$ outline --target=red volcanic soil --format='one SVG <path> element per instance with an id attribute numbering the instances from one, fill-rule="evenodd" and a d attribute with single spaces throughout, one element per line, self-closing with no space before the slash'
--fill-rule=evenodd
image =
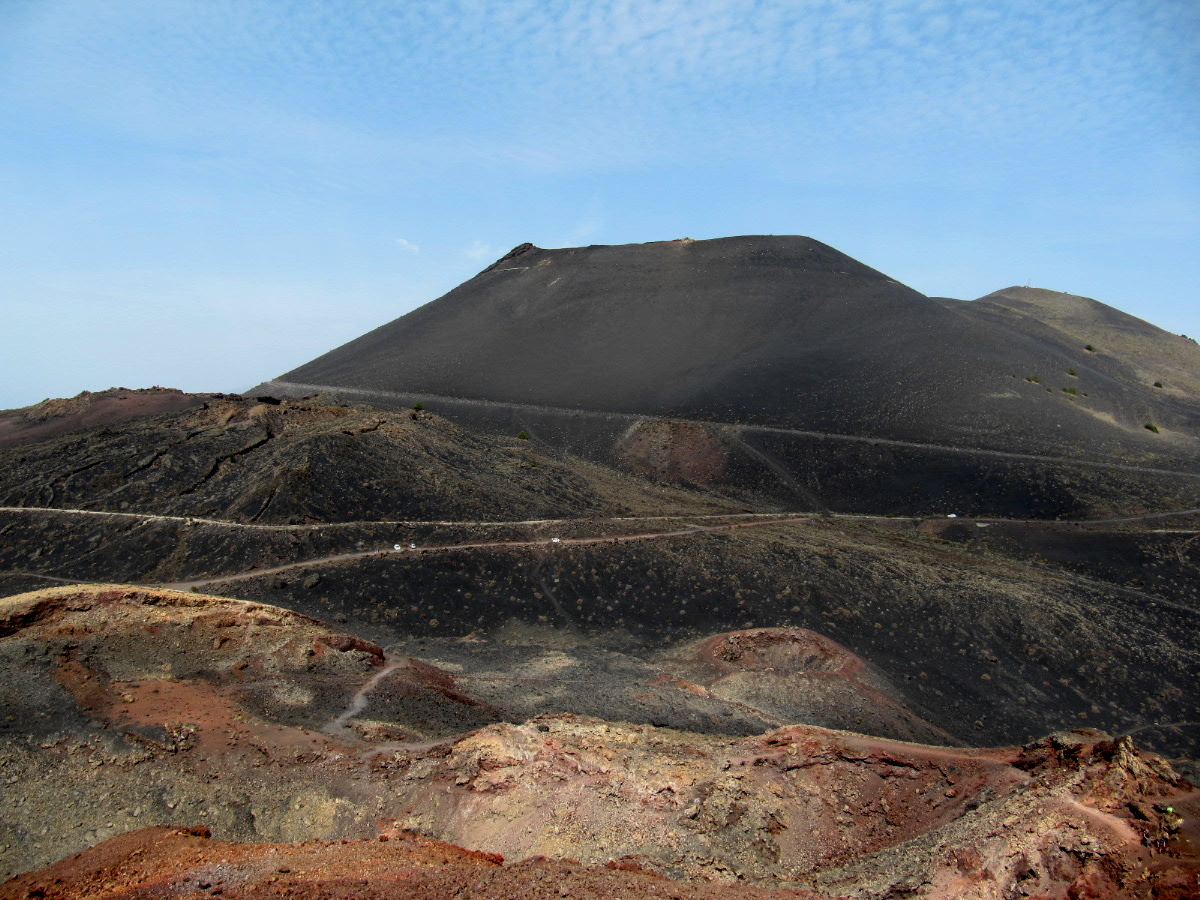
<path id="1" fill-rule="evenodd" d="M 660 660 L 666 668 L 704 688 L 708 694 L 728 700 L 752 705 L 784 723 L 801 722 L 913 741 L 952 745 L 961 743 L 920 716 L 905 704 L 903 695 L 867 661 L 826 636 L 804 628 L 759 628 L 722 634 L 676 648 Z"/>
<path id="2" fill-rule="evenodd" d="M 16 446 L 45 440 L 83 428 L 115 424 L 139 417 L 179 411 L 199 406 L 214 395 L 189 394 L 173 389 L 156 387 L 145 389 L 114 388 L 96 393 L 85 391 L 72 398 L 48 399 L 29 407 L 0 412 L 0 448 Z"/>
<path id="3" fill-rule="evenodd" d="M 124 834 L 36 873 L 18 877 L 0 886 L 0 900 L 35 897 L 50 900 L 107 900 L 153 898 L 287 898 L 319 900 L 432 900 L 436 898 L 580 898 L 661 898 L 665 900 L 756 900 L 816 897 L 811 892 L 737 886 L 688 885 L 668 880 L 626 861 L 613 861 L 606 867 L 585 867 L 574 861 L 534 858 L 506 866 L 497 854 L 475 852 L 402 832 L 372 840 L 278 844 L 239 844 L 210 840 L 205 830 L 157 827 Z"/>
<path id="4" fill-rule="evenodd" d="M 617 457 L 629 470 L 641 475 L 673 481 L 703 484 L 718 480 L 725 474 L 729 461 L 729 453 L 721 439 L 714 433 L 712 428 L 694 423 L 656 420 L 645 420 L 637 423 L 626 435 L 617 450 Z"/>
<path id="5" fill-rule="evenodd" d="M 797 726 L 734 742 L 701 740 L 674 733 L 559 717 L 539 720 L 538 728 L 493 726 L 460 739 L 442 759 L 410 762 L 396 790 L 412 808 L 438 811 L 417 820 L 440 837 L 517 858 L 528 855 L 575 856 L 598 864 L 597 849 L 609 855 L 628 855 L 676 877 L 721 881 L 736 879 L 818 889 L 835 896 L 1007 897 L 1011 896 L 1150 897 L 1155 884 L 1194 880 L 1199 872 L 1193 838 L 1181 827 L 1194 820 L 1198 795 L 1158 759 L 1138 754 L 1129 739 L 1107 740 L 1095 734 L 1055 736 L 1024 748 L 981 750 L 937 748 Z"/>
<path id="6" fill-rule="evenodd" d="M 925 745 L 797 724 L 749 737 L 693 732 L 562 714 L 480 726 L 493 712 L 459 689 L 453 673 L 330 630 L 316 620 L 262 604 L 169 591 L 78 586 L 48 590 L 0 601 L 0 697 L 9 712 L 0 725 L 0 835 L 10 872 L 34 869 L 0 887 L 0 898 L 321 897 L 766 897 L 783 888 L 783 896 L 973 898 L 1195 898 L 1199 795 L 1160 758 L 1094 731 L 1055 735 L 1022 747 L 975 749 Z M 769 678 L 819 677 L 854 686 L 864 701 L 875 687 L 866 662 L 823 636 L 795 628 L 726 634 L 699 644 L 688 673 L 719 687 L 722 679 L 755 671 Z M 220 841 L 187 830 L 203 822 Z M 401 836 L 416 832 L 457 846 Z M 767 681 L 781 695 L 791 682 Z"/>
<path id="7" fill-rule="evenodd" d="M 880 896 L 865 885 L 842 892 L 784 889 L 743 885 L 675 882 L 645 868 L 632 858 L 612 859 L 603 867 L 537 856 L 506 865 L 504 857 L 427 839 L 406 830 L 381 829 L 376 840 L 309 841 L 289 844 L 235 843 L 211 840 L 207 828 L 151 827 L 123 834 L 39 871 L 21 875 L 0 886 L 0 900 L 127 900 L 223 898 L 294 898 L 298 900 L 427 900 L 457 898 L 660 898 L 667 900 L 802 900 Z M 1131 845 L 1138 836 L 1164 852 L 1129 852 L 1123 861 L 1104 854 L 1105 841 L 1092 839 L 1080 823 L 1044 836 L 1043 844 L 1056 844 L 1066 853 L 1048 878 L 1025 852 L 1008 859 L 1014 877 L 997 877 L 986 846 L 965 845 L 947 852 L 931 883 L 911 884 L 900 895 L 933 898 L 1065 897 L 1080 900 L 1115 898 L 1178 900 L 1196 897 L 1197 804 L 1194 795 L 1174 819 L 1185 826 L 1171 835 L 1116 825 Z M 1084 805 L 1092 796 L 1076 803 L 1086 820 L 1097 820 L 1103 829 L 1115 829 L 1110 816 Z"/>

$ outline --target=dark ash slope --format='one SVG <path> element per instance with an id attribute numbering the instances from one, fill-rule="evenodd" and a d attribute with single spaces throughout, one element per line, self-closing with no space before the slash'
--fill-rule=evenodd
<path id="1" fill-rule="evenodd" d="M 1027 316 L 966 314 L 957 303 L 933 300 L 813 239 L 791 236 L 749 236 L 710 240 L 545 250 L 525 244 L 449 294 L 282 376 L 280 381 L 409 393 L 429 393 L 482 400 L 765 425 L 969 447 L 1123 460 L 1195 460 L 1200 413 L 1194 401 L 1166 395 L 1150 383 L 1113 377 L 1095 365 L 1095 355 L 1075 340 L 1048 340 L 1042 328 L 1027 328 Z"/>

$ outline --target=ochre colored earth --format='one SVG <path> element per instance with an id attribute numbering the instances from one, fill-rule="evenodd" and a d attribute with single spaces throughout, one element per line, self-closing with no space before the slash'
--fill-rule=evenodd
<path id="1" fill-rule="evenodd" d="M 1200 796 L 1162 760 L 1137 749 L 1133 740 L 1084 731 L 1054 735 L 1021 747 L 975 749 L 904 742 L 808 725 L 793 725 L 750 736 L 707 734 L 564 714 L 506 723 L 448 669 L 392 653 L 300 614 L 261 604 L 172 591 L 76 586 L 6 599 L 0 611 L 7 737 L 0 747 L 1 821 L 9 863 L 31 871 L 4 884 L 0 897 L 543 897 L 751 897 L 770 896 L 980 898 L 1031 896 L 1086 898 L 1195 897 Z M 719 635 L 680 650 L 661 689 L 699 702 L 735 675 L 751 697 L 785 691 L 788 678 L 848 679 L 850 695 L 890 697 L 868 663 L 821 635 L 801 629 L 758 629 Z M 527 674 L 521 648 L 513 656 L 513 692 L 552 687 L 553 668 Z"/>
<path id="2" fill-rule="evenodd" d="M 469 851 L 407 833 L 371 840 L 283 844 L 240 844 L 210 840 L 204 830 L 159 827 L 130 832 L 37 873 L 13 879 L 0 887 L 2 900 L 36 897 L 48 900 L 112 900 L 168 897 L 174 900 L 199 900 L 203 898 L 286 898 L 320 900 L 432 900 L 436 898 L 503 898 L 515 900 L 550 898 L 660 898 L 666 900 L 801 898 L 816 897 L 810 892 L 738 886 L 688 885 L 666 879 L 627 861 L 615 861 L 604 867 L 584 866 L 575 861 L 534 858 L 507 865 L 499 855 Z"/>

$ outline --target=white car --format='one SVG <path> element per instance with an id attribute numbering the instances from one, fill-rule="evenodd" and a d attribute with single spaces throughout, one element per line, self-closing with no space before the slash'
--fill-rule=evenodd
<path id="1" fill-rule="evenodd" d="M 402 546 L 399 544 L 395 544 L 393 550 L 398 551 L 402 549 Z"/>
<path id="2" fill-rule="evenodd" d="M 552 539 L 551 537 L 551 542 L 556 543 L 561 543 L 561 539 L 557 537 L 553 537 Z"/>
<path id="3" fill-rule="evenodd" d="M 409 550 L 413 550 L 417 549 L 417 545 L 414 543 L 410 543 L 409 546 Z"/>

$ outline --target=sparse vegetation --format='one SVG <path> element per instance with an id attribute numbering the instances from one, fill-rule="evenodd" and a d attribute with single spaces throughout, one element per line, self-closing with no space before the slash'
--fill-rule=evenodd
<path id="1" fill-rule="evenodd" d="M 1156 434 L 1158 434 L 1160 430 L 1156 425 L 1151 423 L 1144 424 L 1144 428 Z"/>
<path id="2" fill-rule="evenodd" d="M 1072 368 L 1068 368 L 1065 373 L 1073 377 L 1077 377 L 1077 373 L 1076 369 Z"/>
<path id="3" fill-rule="evenodd" d="M 1078 393 L 1077 389 L 1074 387 L 1067 386 L 1060 389 L 1065 393 L 1073 396 Z"/>
<path id="4" fill-rule="evenodd" d="M 1025 380 L 1030 383 L 1039 384 L 1040 382 L 1040 377 L 1036 375 L 1028 375 Z"/>
<path id="5" fill-rule="evenodd" d="M 1096 348 L 1093 345 L 1089 344 L 1085 346 L 1085 350 L 1089 352 L 1096 352 Z"/>
<path id="6" fill-rule="evenodd" d="M 413 410 L 416 411 L 422 411 L 424 408 L 423 403 L 419 402 L 414 403 Z"/>
<path id="7" fill-rule="evenodd" d="M 517 435 L 518 438 L 524 440 L 529 440 L 530 436 L 528 432 L 522 429 Z"/>

